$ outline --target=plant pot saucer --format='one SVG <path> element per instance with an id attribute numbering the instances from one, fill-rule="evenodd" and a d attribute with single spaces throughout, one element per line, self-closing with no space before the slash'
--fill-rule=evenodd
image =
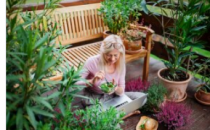
<path id="1" fill-rule="evenodd" d="M 197 93 L 195 93 L 194 96 L 196 100 L 202 104 L 206 105 L 210 105 L 210 103 L 202 101 L 201 100 L 197 98 Z"/>
<path id="2" fill-rule="evenodd" d="M 182 99 L 176 100 L 166 99 L 167 101 L 174 102 L 180 102 L 184 101 L 187 97 L 187 93 L 185 91 L 184 97 Z"/>

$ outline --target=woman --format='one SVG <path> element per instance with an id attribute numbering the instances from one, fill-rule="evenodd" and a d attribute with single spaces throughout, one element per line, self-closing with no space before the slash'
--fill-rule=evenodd
<path id="1" fill-rule="evenodd" d="M 102 43 L 100 49 L 100 54 L 89 58 L 85 63 L 84 66 L 85 71 L 82 74 L 82 78 L 83 78 L 87 79 L 88 83 L 85 85 L 88 86 L 84 89 L 83 94 L 84 95 L 91 98 L 95 99 L 97 98 L 102 102 L 107 100 L 111 98 L 115 95 L 121 96 L 124 92 L 125 88 L 125 49 L 123 45 L 122 41 L 120 37 L 116 35 L 111 35 L 107 37 L 106 37 Z M 110 93 L 106 94 L 102 92 L 99 86 L 104 83 L 107 82 L 105 81 L 111 82 L 116 85 L 115 89 Z M 83 100 L 83 105 L 91 105 L 91 104 L 90 100 Z M 79 84 L 85 84 L 81 82 L 80 82 Z"/>

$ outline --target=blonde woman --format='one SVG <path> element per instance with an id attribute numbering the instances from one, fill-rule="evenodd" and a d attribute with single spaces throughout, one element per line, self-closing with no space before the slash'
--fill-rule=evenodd
<path id="1" fill-rule="evenodd" d="M 82 77 L 88 80 L 89 84 L 92 84 L 90 85 L 85 85 L 87 86 L 84 90 L 83 96 L 84 95 L 94 99 L 98 98 L 102 102 L 107 100 L 111 98 L 115 95 L 120 96 L 124 94 L 125 86 L 125 71 L 126 73 L 125 66 L 125 49 L 123 45 L 122 41 L 120 37 L 116 35 L 111 35 L 107 37 L 106 37 L 102 43 L 100 49 L 100 54 L 89 58 L 85 63 L 84 66 L 85 71 L 82 73 Z M 99 87 L 101 84 L 106 82 L 106 80 L 109 82 L 113 82 L 116 86 L 113 92 L 112 92 L 108 94 L 104 94 Z M 91 105 L 89 101 L 85 100 L 85 105 Z M 83 100 L 83 104 L 84 106 L 84 102 Z M 82 82 L 78 83 L 81 84 Z"/>

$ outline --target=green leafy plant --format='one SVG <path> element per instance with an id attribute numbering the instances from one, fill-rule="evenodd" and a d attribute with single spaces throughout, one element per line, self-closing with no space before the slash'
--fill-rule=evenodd
<path id="1" fill-rule="evenodd" d="M 169 21 L 164 21 L 164 19 L 160 20 L 158 20 L 163 29 L 163 33 L 165 40 L 166 45 L 168 41 L 173 45 L 173 49 L 169 48 L 166 46 L 166 49 L 168 53 L 168 57 L 169 61 L 167 62 L 164 61 L 165 66 L 169 69 L 162 75 L 165 79 L 176 81 L 181 81 L 187 79 L 188 77 L 187 73 L 186 73 L 182 71 L 186 71 L 181 68 L 181 66 L 186 58 L 188 58 L 193 55 L 192 48 L 195 47 L 203 47 L 201 43 L 204 43 L 199 40 L 201 35 L 205 33 L 207 29 L 206 26 L 207 28 L 206 20 L 207 22 L 208 17 L 205 13 L 205 12 L 210 10 L 210 7 L 209 2 L 202 0 L 203 1 L 197 0 L 193 0 L 186 3 L 182 0 L 178 0 L 175 4 L 174 1 L 170 1 L 167 3 L 162 5 L 161 7 L 164 7 L 172 9 L 170 13 L 173 20 L 173 25 L 167 29 L 164 25 Z M 162 13 L 167 15 L 167 13 L 161 8 Z M 187 72 L 189 68 L 187 66 L 187 68 L 186 72 Z M 162 2 L 162 0 L 161 0 L 157 3 Z"/>
<path id="2" fill-rule="evenodd" d="M 165 97 L 167 93 L 167 89 L 160 83 L 158 82 L 154 82 L 156 83 L 151 84 L 147 91 L 148 96 L 147 97 L 147 101 L 146 103 L 142 108 L 143 111 L 151 111 L 149 112 L 159 111 L 160 109 L 161 103 L 165 102 L 164 101 L 164 97 Z"/>
<path id="3" fill-rule="evenodd" d="M 71 104 L 75 96 L 84 97 L 76 94 L 85 87 L 74 84 L 78 81 L 85 80 L 81 78 L 80 79 L 81 67 L 80 65 L 76 71 L 73 67 L 65 69 L 60 67 L 60 63 L 63 58 L 60 53 L 66 48 L 55 49 L 55 38 L 61 33 L 57 29 L 57 25 L 48 24 L 50 19 L 48 14 L 56 8 L 59 1 L 55 0 L 51 0 L 45 3 L 45 9 L 39 15 L 34 12 L 22 12 L 21 8 L 18 8 L 19 4 L 23 4 L 26 0 L 8 0 L 7 3 L 6 32 L 7 36 L 6 55 L 7 56 L 6 63 L 6 112 L 6 125 L 7 129 L 16 129 L 20 130 L 24 129 L 29 130 L 40 129 L 49 130 L 58 128 L 63 130 L 68 129 L 70 124 L 74 124 L 76 117 L 69 115 L 74 115 L 75 113 L 71 111 Z M 121 115 L 118 115 L 117 111 L 113 108 L 106 113 L 94 116 L 92 123 L 98 120 L 96 119 L 101 119 L 99 123 L 104 122 L 104 124 L 98 124 L 104 127 L 108 124 L 112 128 L 118 127 L 116 123 L 121 122 Z M 42 80 L 51 75 L 51 70 L 58 69 L 63 72 L 62 81 L 56 81 Z M 84 113 L 90 113 L 94 114 L 101 109 L 95 108 L 93 113 L 92 110 L 84 110 L 80 115 L 85 117 Z M 54 119 L 65 119 L 55 125 Z M 79 128 L 81 124 L 77 124 L 69 128 L 75 129 Z M 57 90 L 49 95 L 45 96 L 46 92 Z M 43 30 L 35 26 L 41 24 L 43 25 Z M 60 110 L 59 114 L 55 111 L 56 107 Z M 94 125 L 86 127 L 89 128 L 94 129 Z M 106 120 L 111 118 L 113 120 Z"/>
<path id="4" fill-rule="evenodd" d="M 47 130 L 50 129 L 58 129 L 67 130 L 71 129 L 82 130 L 93 130 L 91 129 L 98 130 L 105 130 L 109 129 L 120 130 L 120 124 L 124 123 L 123 122 L 122 118 L 125 114 L 123 112 L 119 112 L 114 108 L 112 107 L 104 111 L 102 106 L 101 105 L 98 100 L 94 101 L 93 102 L 94 105 L 85 109 L 77 109 L 74 111 L 68 111 L 72 109 L 71 101 L 72 99 L 66 101 L 69 103 L 67 107 L 69 109 L 65 109 L 64 113 L 62 113 L 59 109 L 55 110 L 57 111 L 56 117 L 55 119 L 50 121 L 50 124 L 54 124 L 52 125 L 46 125 L 39 128 L 45 127 Z"/>
<path id="5" fill-rule="evenodd" d="M 198 74 L 202 73 L 201 78 L 201 83 L 202 85 L 198 87 L 196 91 L 202 90 L 207 93 L 210 93 L 210 74 L 208 73 L 210 70 L 210 59 L 207 59 L 207 60 L 202 63 L 202 64 L 197 63 L 195 64 L 196 68 L 195 68 L 194 72 Z"/>
<path id="6" fill-rule="evenodd" d="M 99 10 L 99 15 L 101 15 L 103 20 L 104 24 L 107 25 L 111 33 L 115 34 L 119 33 L 122 29 L 128 26 L 129 22 L 130 19 L 128 18 L 133 17 L 135 21 L 140 15 L 139 11 L 144 10 L 145 12 L 149 11 L 147 9 L 145 0 L 128 0 L 130 1 L 124 0 L 105 0 L 100 4 L 102 4 Z"/>
<path id="7" fill-rule="evenodd" d="M 14 9 L 14 7 L 20 4 L 24 3 L 24 0 L 8 0 L 7 2 L 6 33 L 7 37 L 6 38 L 7 43 L 6 48 L 6 57 L 7 55 L 6 64 L 7 68 L 6 73 L 6 102 L 7 100 L 6 109 L 7 121 L 6 123 L 7 129 L 37 129 L 38 119 L 38 115 L 42 115 L 48 117 L 54 117 L 53 112 L 53 107 L 50 103 L 50 100 L 56 97 L 56 94 L 46 97 L 40 96 L 45 92 L 55 87 L 60 82 L 48 82 L 42 80 L 45 75 L 49 73 L 49 68 L 55 65 L 59 61 L 54 58 L 53 54 L 60 54 L 54 47 L 55 42 L 55 38 L 59 35 L 59 31 L 56 29 L 56 25 L 48 31 L 42 30 L 37 29 L 39 28 L 33 28 L 33 25 L 36 21 L 38 24 L 43 23 L 44 19 L 43 17 L 56 7 L 58 1 L 51 1 L 45 6 L 50 10 L 44 10 L 41 14 L 35 15 L 34 12 L 26 13 L 21 13 L 22 10 L 18 8 Z"/>
<path id="8" fill-rule="evenodd" d="M 137 41 L 138 40 L 142 40 L 144 34 L 142 33 L 144 32 L 142 32 L 137 28 L 133 29 L 130 29 L 126 30 L 126 32 L 124 36 L 124 38 L 128 39 L 130 42 Z"/>

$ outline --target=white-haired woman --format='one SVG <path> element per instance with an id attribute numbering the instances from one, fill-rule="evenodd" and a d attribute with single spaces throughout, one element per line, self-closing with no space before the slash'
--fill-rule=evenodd
<path id="1" fill-rule="evenodd" d="M 85 71 L 82 74 L 82 78 L 84 78 L 88 81 L 90 85 L 89 85 L 84 89 L 83 94 L 84 95 L 91 98 L 96 99 L 96 98 L 103 102 L 111 98 L 115 95 L 120 96 L 124 93 L 125 87 L 125 71 L 126 73 L 125 66 L 125 49 L 123 45 L 122 41 L 120 37 L 116 35 L 111 35 L 107 37 L 106 37 L 102 43 L 100 49 L 100 54 L 91 57 L 85 62 L 84 67 Z M 113 92 L 112 92 L 108 94 L 104 94 L 99 87 L 101 84 L 106 82 L 106 80 L 109 82 L 113 82 L 116 86 Z M 86 100 L 84 101 L 83 99 L 83 104 L 87 105 L 91 105 L 90 101 Z"/>

